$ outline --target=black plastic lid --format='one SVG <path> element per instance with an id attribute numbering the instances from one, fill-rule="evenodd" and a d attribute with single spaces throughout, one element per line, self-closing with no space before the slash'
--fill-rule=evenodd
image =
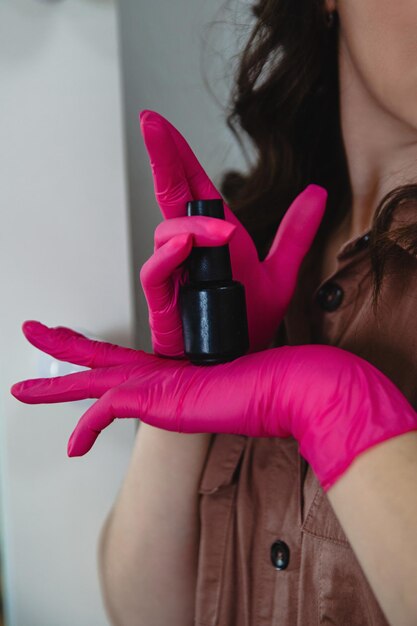
<path id="1" fill-rule="evenodd" d="M 225 218 L 223 203 L 223 199 L 198 199 L 198 200 L 187 201 L 187 216 L 193 216 L 198 215 L 219 218 L 224 220 Z"/>
<path id="2" fill-rule="evenodd" d="M 233 280 L 232 273 L 230 256 L 228 244 L 220 246 L 193 247 L 191 252 L 187 260 L 187 267 L 189 271 L 189 281 L 194 282 L 229 281 Z M 225 220 L 223 203 L 222 199 L 200 199 L 187 202 L 187 216 L 206 216 Z"/>

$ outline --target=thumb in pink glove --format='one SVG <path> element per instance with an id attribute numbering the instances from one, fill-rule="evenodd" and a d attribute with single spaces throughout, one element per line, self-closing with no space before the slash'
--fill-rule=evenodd
<path id="1" fill-rule="evenodd" d="M 138 418 L 148 424 L 170 431 L 189 433 L 226 433 L 260 437 L 294 437 L 299 443 L 300 453 L 311 465 L 326 492 L 347 469 L 358 454 L 382 441 L 417 429 L 417 414 L 399 389 L 379 370 L 361 357 L 336 347 L 324 345 L 285 346 L 243 356 L 231 362 L 201 368 L 183 360 L 162 359 L 144 352 L 92 340 L 65 327 L 48 328 L 35 320 L 23 323 L 23 333 L 33 345 L 56 357 L 92 369 L 54 378 L 27 380 L 14 384 L 10 392 L 18 399 L 27 403 L 64 402 L 89 398 L 99 398 L 81 417 L 68 442 L 68 456 L 84 455 L 90 450 L 101 431 L 116 418 Z"/>
<path id="2" fill-rule="evenodd" d="M 193 199 L 217 199 L 221 197 L 184 138 L 170 122 L 156 112 L 145 110 L 140 113 L 140 123 L 152 170 L 156 198 L 165 220 L 157 226 L 154 236 L 154 253 L 141 268 L 140 278 L 148 306 L 152 343 L 155 354 L 173 357 L 184 357 L 184 349 L 181 318 L 178 303 L 179 284 L 184 282 L 185 269 L 182 265 L 190 253 L 192 246 L 217 246 L 229 244 L 233 278 L 245 286 L 250 344 L 249 353 L 264 349 L 269 346 L 284 316 L 293 295 L 300 266 L 313 241 L 323 216 L 327 198 L 326 189 L 311 183 L 294 200 L 281 222 L 266 258 L 261 262 L 252 238 L 228 206 L 224 204 L 225 220 L 200 216 L 186 216 L 186 202 Z"/>

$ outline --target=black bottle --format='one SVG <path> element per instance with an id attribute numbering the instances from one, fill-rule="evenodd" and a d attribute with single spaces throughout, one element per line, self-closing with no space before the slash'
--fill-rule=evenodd
<path id="1" fill-rule="evenodd" d="M 233 279 L 228 244 L 221 246 L 193 247 L 184 265 L 188 270 L 188 282 L 180 286 L 179 301 L 183 327 L 184 343 L 184 351 L 187 358 L 196 365 L 210 365 L 230 361 L 245 354 L 249 347 L 249 338 L 244 285 Z M 225 219 L 222 199 L 211 199 L 209 200 L 195 200 L 187 202 L 187 216 L 198 215 Z"/>

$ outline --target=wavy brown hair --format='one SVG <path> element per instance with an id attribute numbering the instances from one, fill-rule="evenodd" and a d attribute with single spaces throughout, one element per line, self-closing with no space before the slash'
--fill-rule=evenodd
<path id="1" fill-rule="evenodd" d="M 256 158 L 246 173 L 235 171 L 224 172 L 220 185 L 221 194 L 252 236 L 261 259 L 266 256 L 277 228 L 291 202 L 311 182 L 321 185 L 328 191 L 326 210 L 314 243 L 320 249 L 322 242 L 342 221 L 351 208 L 352 194 L 339 116 L 338 43 L 339 28 L 337 11 L 333 28 L 328 28 L 324 0 L 260 0 L 250 6 L 253 26 L 238 59 L 226 112 L 226 121 L 246 156 L 241 134 L 246 134 L 255 148 Z M 402 265 L 405 249 L 417 255 L 417 223 L 393 229 L 388 233 L 394 210 L 400 203 L 417 202 L 417 183 L 394 188 L 382 198 L 375 210 L 370 233 L 369 246 L 373 279 L 372 305 L 375 313 L 386 262 L 389 258 Z"/>

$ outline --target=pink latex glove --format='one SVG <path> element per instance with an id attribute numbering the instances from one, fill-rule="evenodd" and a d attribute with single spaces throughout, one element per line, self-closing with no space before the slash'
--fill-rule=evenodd
<path id="1" fill-rule="evenodd" d="M 324 213 L 328 192 L 318 185 L 310 184 L 295 198 L 281 222 L 266 258 L 261 263 L 251 236 L 224 202 L 225 221 L 210 217 L 186 215 L 186 202 L 193 199 L 221 199 L 220 195 L 198 161 L 185 139 L 171 123 L 158 113 L 146 110 L 140 113 L 140 123 L 152 170 L 156 198 L 165 220 L 157 226 L 154 235 L 154 253 L 141 268 L 140 279 L 148 305 L 152 344 L 155 354 L 173 357 L 184 357 L 182 325 L 178 303 L 179 286 L 184 280 L 185 268 L 180 266 L 188 256 L 193 246 L 216 246 L 229 244 L 233 278 L 245 286 L 250 344 L 249 353 L 268 348 L 286 312 L 295 288 L 299 268 L 315 237 Z"/>
<path id="2" fill-rule="evenodd" d="M 170 431 L 189 433 L 226 433 L 260 437 L 293 437 L 298 441 L 300 453 L 312 467 L 325 492 L 333 485 L 359 454 L 375 444 L 417 428 L 417 414 L 406 398 L 388 377 L 367 361 L 335 346 L 319 345 L 285 346 L 243 356 L 233 361 L 213 366 L 196 366 L 185 360 L 164 359 L 144 352 L 90 339 L 65 327 L 49 328 L 36 321 L 26 321 L 22 327 L 25 336 L 33 345 L 56 358 L 92 369 L 59 377 L 21 381 L 12 386 L 11 393 L 21 401 L 32 404 L 62 402 L 91 398 L 99 398 L 81 417 L 68 443 L 68 456 L 79 456 L 87 453 L 102 430 L 116 418 L 137 418 L 148 424 Z"/>

